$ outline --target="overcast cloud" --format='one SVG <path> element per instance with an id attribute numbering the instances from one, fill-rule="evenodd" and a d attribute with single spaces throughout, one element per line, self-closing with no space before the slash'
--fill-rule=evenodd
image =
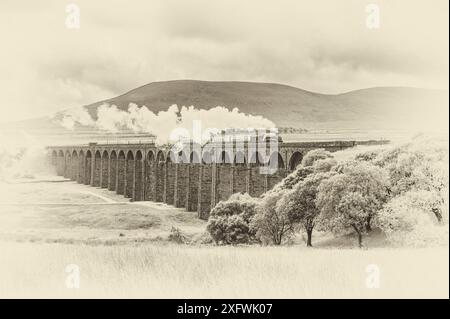
<path id="1" fill-rule="evenodd" d="M 160 0 L 112 0 L 104 1 L 80 0 L 72 1 L 81 9 L 81 29 L 75 30 L 66 28 L 65 23 L 67 1 L 50 1 L 1 0 L 0 5 L 0 81 L 2 96 L 0 111 L 1 120 L 29 118 L 112 97 L 149 82 L 177 79 L 228 80 L 276 82 L 325 93 L 335 93 L 373 86 L 409 86 L 445 89 L 448 85 L 448 0 L 390 0 L 386 1 L 336 0 L 271 0 Z M 365 6 L 372 2 L 380 5 L 381 24 L 379 29 L 368 29 L 365 23 L 366 17 Z"/>

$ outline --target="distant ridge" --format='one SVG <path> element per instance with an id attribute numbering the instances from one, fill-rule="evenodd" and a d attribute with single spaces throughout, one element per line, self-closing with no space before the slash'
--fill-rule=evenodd
<path id="1" fill-rule="evenodd" d="M 260 115 L 274 122 L 280 127 L 304 128 L 357 129 L 390 129 L 406 127 L 448 127 L 448 91 L 403 87 L 376 87 L 356 90 L 340 94 L 324 94 L 312 92 L 283 84 L 229 81 L 173 80 L 175 81 L 154 82 L 141 86 L 121 95 L 85 106 L 92 117 L 96 118 L 98 108 L 102 103 L 116 104 L 120 109 L 127 110 L 129 103 L 135 103 L 139 106 L 144 105 L 154 112 L 165 110 L 172 104 L 191 106 L 198 108 L 208 109 L 219 105 L 231 109 L 237 107 L 242 112 L 255 115 Z M 40 123 L 45 126 L 45 120 L 40 118 Z"/>

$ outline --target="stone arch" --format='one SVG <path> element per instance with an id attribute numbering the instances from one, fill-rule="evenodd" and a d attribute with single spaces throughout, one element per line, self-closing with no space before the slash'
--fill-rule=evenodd
<path id="1" fill-rule="evenodd" d="M 165 178 L 164 189 L 164 202 L 171 205 L 174 204 L 174 196 L 175 170 L 175 166 L 174 166 L 177 160 L 173 151 L 168 151 L 166 155 L 165 171 L 164 174 Z"/>
<path id="2" fill-rule="evenodd" d="M 133 198 L 134 184 L 135 164 L 134 157 L 135 159 L 133 152 L 129 150 L 126 155 L 126 159 L 125 176 L 126 180 L 125 181 L 125 194 L 124 192 L 125 197 L 129 198 Z"/>
<path id="3" fill-rule="evenodd" d="M 85 159 L 85 155 L 83 150 L 82 149 L 79 153 L 79 171 L 77 181 L 80 183 L 84 184 L 85 182 L 86 173 L 85 172 L 86 166 Z"/>
<path id="4" fill-rule="evenodd" d="M 92 181 L 92 186 L 96 187 L 100 187 L 101 173 L 101 158 L 102 158 L 100 150 L 96 150 L 94 154 L 93 174 L 91 175 L 93 176 Z"/>
<path id="5" fill-rule="evenodd" d="M 63 176 L 66 178 L 70 178 L 71 176 L 71 165 L 72 167 L 71 158 L 71 154 L 69 150 L 66 150 L 65 154 L 64 155 L 64 171 Z"/>
<path id="6" fill-rule="evenodd" d="M 175 154 L 171 151 L 170 150 L 167 154 L 165 159 L 166 163 L 171 163 L 176 162 Z"/>
<path id="7" fill-rule="evenodd" d="M 189 163 L 189 157 L 185 150 L 184 149 L 180 151 L 179 151 L 177 155 L 177 163 L 185 164 Z"/>
<path id="8" fill-rule="evenodd" d="M 76 150 L 74 150 L 72 151 L 71 160 L 71 174 L 70 178 L 75 181 L 79 180 L 78 179 L 79 171 L 79 163 L 78 154 Z"/>
<path id="9" fill-rule="evenodd" d="M 202 154 L 202 163 L 205 164 L 212 164 L 213 160 L 213 158 L 210 152 L 208 151 L 203 151 Z"/>
<path id="10" fill-rule="evenodd" d="M 144 166 L 143 155 L 140 149 L 136 153 L 135 157 L 136 161 L 135 164 L 134 185 L 134 199 L 135 201 L 139 201 L 143 200 L 143 199 L 144 194 L 143 194 Z"/>
<path id="11" fill-rule="evenodd" d="M 122 195 L 124 194 L 125 188 L 124 189 L 125 181 L 125 164 L 126 166 L 125 158 L 125 154 L 123 150 L 120 150 L 118 154 L 117 173 L 117 182 L 116 193 Z"/>
<path id="12" fill-rule="evenodd" d="M 157 162 L 164 162 L 165 160 L 164 152 L 161 149 L 159 152 L 158 150 L 157 156 L 156 158 Z"/>
<path id="13" fill-rule="evenodd" d="M 291 156 L 289 162 L 289 169 L 292 171 L 296 169 L 296 168 L 301 162 L 303 158 L 303 154 L 301 152 L 297 151 L 295 151 Z"/>
<path id="14" fill-rule="evenodd" d="M 285 167 L 284 161 L 280 153 L 278 152 L 273 152 L 270 157 L 269 162 L 269 167 L 273 169 L 284 169 Z"/>
<path id="15" fill-rule="evenodd" d="M 108 188 L 109 170 L 110 169 L 109 167 L 110 163 L 108 151 L 106 150 L 104 150 L 101 157 L 101 175 L 100 186 L 103 188 Z"/>
<path id="16" fill-rule="evenodd" d="M 156 202 L 162 202 L 164 199 L 164 194 L 165 172 L 165 155 L 163 151 L 159 150 L 157 153 L 156 159 L 155 176 L 155 184 L 154 188 L 155 190 L 154 194 L 155 194 L 154 198 Z"/>
<path id="17" fill-rule="evenodd" d="M 200 162 L 200 158 L 197 152 L 196 151 L 192 151 L 189 157 L 190 163 L 193 164 L 199 164 Z"/>
<path id="18" fill-rule="evenodd" d="M 149 150 L 146 155 L 146 159 L 144 162 L 144 171 L 143 176 L 144 174 L 143 181 L 144 184 L 143 189 L 143 200 L 148 200 L 153 201 L 155 200 L 156 174 L 157 165 L 156 161 L 155 154 L 152 150 Z"/>
<path id="19" fill-rule="evenodd" d="M 243 151 L 238 151 L 235 156 L 234 159 L 234 165 L 245 165 L 247 164 L 247 160 Z"/>
<path id="20" fill-rule="evenodd" d="M 114 191 L 116 190 L 117 176 L 117 162 L 118 164 L 117 157 L 117 153 L 114 149 L 110 154 L 109 167 L 110 167 L 109 172 L 108 190 Z"/>
<path id="21" fill-rule="evenodd" d="M 86 152 L 85 163 L 85 175 L 84 182 L 87 186 L 88 185 L 91 183 L 92 163 L 92 154 L 91 150 L 89 150 Z"/>
<path id="22" fill-rule="evenodd" d="M 53 150 L 51 154 L 51 162 L 52 166 L 56 167 L 57 166 L 57 162 L 58 154 L 56 151 L 57 150 Z"/>
<path id="23" fill-rule="evenodd" d="M 259 166 L 263 164 L 264 164 L 264 159 L 262 155 L 257 151 L 256 151 L 252 153 L 250 157 L 249 164 L 255 166 Z"/>
<path id="24" fill-rule="evenodd" d="M 155 162 L 155 157 L 154 152 L 150 150 L 150 151 L 147 152 L 147 156 L 146 157 L 147 161 L 153 162 L 154 160 Z"/>
<path id="25" fill-rule="evenodd" d="M 225 150 L 223 150 L 220 155 L 219 162 L 221 164 L 231 164 L 232 162 L 232 156 L 230 156 L 229 152 L 228 152 Z"/>

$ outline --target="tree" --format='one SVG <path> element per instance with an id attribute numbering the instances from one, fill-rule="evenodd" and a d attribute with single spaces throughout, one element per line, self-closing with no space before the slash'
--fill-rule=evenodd
<path id="1" fill-rule="evenodd" d="M 440 219 L 436 218 L 434 210 L 436 207 L 437 197 L 441 197 L 438 193 L 426 190 L 412 190 L 391 199 L 383 208 L 377 216 L 376 223 L 386 235 L 389 241 L 399 244 L 406 244 L 414 246 L 426 246 L 430 244 L 448 244 L 448 187 L 446 191 L 447 194 L 446 199 L 439 208 L 439 211 L 444 212 Z"/>
<path id="2" fill-rule="evenodd" d="M 218 244 L 239 244 L 248 243 L 255 240 L 255 235 L 250 228 L 250 223 L 252 218 L 256 212 L 257 200 L 246 194 L 233 194 L 228 200 L 219 202 L 211 211 L 207 226 L 207 230 L 213 239 Z"/>
<path id="3" fill-rule="evenodd" d="M 251 228 L 261 242 L 269 242 L 276 245 L 281 245 L 283 241 L 293 235 L 295 228 L 295 223 L 291 220 L 286 212 L 277 208 L 277 203 L 282 197 L 287 190 L 281 190 L 279 191 L 273 191 L 266 193 L 261 202 L 257 208 L 257 213 L 253 218 L 251 224 Z"/>
<path id="4" fill-rule="evenodd" d="M 316 149 L 309 151 L 304 157 L 301 164 L 305 167 L 312 166 L 318 160 L 322 160 L 330 158 L 333 158 L 333 156 L 330 152 L 325 150 L 326 149 Z"/>
<path id="5" fill-rule="evenodd" d="M 303 226 L 307 234 L 307 246 L 312 247 L 312 236 L 313 230 L 316 224 L 316 217 L 321 213 L 316 204 L 316 199 L 320 183 L 324 180 L 332 176 L 332 173 L 315 173 L 308 176 L 296 185 L 293 190 L 285 193 L 278 205 L 278 209 L 284 211 L 292 222 L 299 223 Z"/>
<path id="6" fill-rule="evenodd" d="M 305 156 L 301 164 L 297 166 L 295 170 L 274 187 L 273 191 L 278 191 L 282 190 L 291 189 L 297 184 L 311 174 L 315 172 L 326 172 L 330 170 L 334 166 L 337 164 L 331 153 L 322 149 L 316 149 L 308 152 Z"/>
<path id="7" fill-rule="evenodd" d="M 279 191 L 284 190 L 291 189 L 298 183 L 305 178 L 310 174 L 314 172 L 314 171 L 313 167 L 303 167 L 302 165 L 298 165 L 296 169 L 273 188 L 273 191 Z"/>
<path id="8" fill-rule="evenodd" d="M 369 163 L 361 162 L 354 165 L 342 167 L 342 172 L 332 176 L 321 183 L 319 187 L 316 202 L 318 209 L 320 209 L 324 221 L 329 229 L 334 232 L 341 232 L 352 228 L 358 236 L 358 245 L 362 247 L 364 234 L 371 230 L 371 224 L 375 216 L 383 206 L 387 199 L 387 188 L 388 184 L 386 174 L 384 170 Z"/>

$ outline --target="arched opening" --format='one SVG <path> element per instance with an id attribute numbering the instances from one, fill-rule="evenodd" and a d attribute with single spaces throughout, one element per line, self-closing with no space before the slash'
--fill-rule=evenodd
<path id="1" fill-rule="evenodd" d="M 55 167 L 56 169 L 57 165 L 57 159 L 58 155 L 56 151 L 57 150 L 53 150 L 51 156 L 51 165 Z"/>
<path id="2" fill-rule="evenodd" d="M 295 170 L 297 166 L 301 163 L 303 156 L 299 151 L 297 151 L 293 153 L 289 161 L 289 168 L 291 171 Z"/>
<path id="3" fill-rule="evenodd" d="M 117 173 L 117 154 L 115 150 L 113 150 L 110 155 L 110 165 L 108 187 L 109 190 L 114 191 L 116 190 L 116 186 L 117 180 L 116 181 Z"/>
<path id="4" fill-rule="evenodd" d="M 173 205 L 174 203 L 175 175 L 175 171 L 174 162 L 176 162 L 175 154 L 171 151 L 169 151 L 166 156 L 165 170 L 164 174 L 165 178 L 164 189 L 164 202 L 167 204 Z"/>
<path id="5" fill-rule="evenodd" d="M 78 155 L 76 151 L 75 150 L 72 152 L 71 159 L 71 177 L 70 177 L 72 180 L 76 181 L 78 180 L 79 170 L 79 164 Z"/>
<path id="6" fill-rule="evenodd" d="M 89 149 L 86 153 L 85 168 L 85 174 L 84 183 L 87 185 L 91 184 L 92 162 L 92 154 L 90 150 Z"/>
<path id="7" fill-rule="evenodd" d="M 206 151 L 205 150 L 202 154 L 202 163 L 205 164 L 212 164 L 212 157 L 210 152 Z"/>
<path id="8" fill-rule="evenodd" d="M 132 151 L 128 151 L 127 153 L 126 160 L 126 164 L 125 173 L 126 177 L 125 186 L 125 197 L 129 198 L 133 198 L 134 175 L 135 171 L 134 155 Z"/>
<path id="9" fill-rule="evenodd" d="M 164 162 L 164 160 L 165 162 L 164 157 L 165 159 L 163 151 L 160 150 L 157 155 L 157 162 Z"/>
<path id="10" fill-rule="evenodd" d="M 177 163 L 185 164 L 189 163 L 188 157 L 189 158 L 187 154 L 184 150 L 183 150 L 178 153 L 178 159 Z"/>
<path id="11" fill-rule="evenodd" d="M 72 167 L 71 159 L 71 155 L 69 151 L 67 151 L 65 152 L 64 161 L 64 171 L 63 176 L 66 178 L 70 178 L 72 173 L 71 172 L 71 165 Z"/>
<path id="12" fill-rule="evenodd" d="M 109 166 L 110 164 L 109 159 L 109 155 L 107 151 L 103 151 L 101 161 L 101 181 L 100 183 L 102 188 L 106 188 L 108 187 L 109 171 Z"/>
<path id="13" fill-rule="evenodd" d="M 165 175 L 165 156 L 163 151 L 159 150 L 156 157 L 156 161 L 154 170 L 155 172 L 155 185 L 153 186 L 148 186 L 154 188 L 154 200 L 157 202 L 162 202 L 163 200 L 164 191 Z"/>
<path id="14" fill-rule="evenodd" d="M 198 152 L 192 151 L 190 155 L 190 163 L 193 164 L 200 164 L 200 158 L 198 154 L 196 153 Z"/>
<path id="15" fill-rule="evenodd" d="M 155 154 L 152 150 L 148 151 L 146 156 L 146 160 L 144 164 L 144 171 L 143 184 L 144 182 L 143 191 L 143 200 L 155 201 L 155 196 L 156 178 L 157 178 L 156 174 L 157 166 Z"/>
<path id="16" fill-rule="evenodd" d="M 284 161 L 280 153 L 279 152 L 275 152 L 273 153 L 272 153 L 270 158 L 269 161 L 269 167 L 272 169 L 283 169 L 285 168 Z"/>
<path id="17" fill-rule="evenodd" d="M 228 153 L 228 152 L 224 150 L 225 151 L 222 151 L 220 156 L 219 163 L 222 164 L 231 164 L 232 162 L 231 158 L 232 158 Z"/>
<path id="18" fill-rule="evenodd" d="M 139 201 L 143 200 L 143 181 L 144 163 L 142 153 L 139 149 L 136 153 L 135 173 L 134 178 L 134 199 L 135 201 Z"/>
<path id="19" fill-rule="evenodd" d="M 244 152 L 240 151 L 238 151 L 235 156 L 234 159 L 234 164 L 236 165 L 245 166 L 247 162 L 246 159 Z"/>
<path id="20" fill-rule="evenodd" d="M 118 155 L 117 174 L 117 186 L 116 193 L 122 195 L 124 194 L 125 176 L 125 164 L 126 166 L 125 159 L 125 153 L 121 150 Z"/>
<path id="21" fill-rule="evenodd" d="M 147 161 L 153 162 L 155 160 L 155 156 L 153 151 L 148 151 L 147 155 L 146 159 L 147 157 Z"/>
<path id="22" fill-rule="evenodd" d="M 101 169 L 101 154 L 99 150 L 98 149 L 95 153 L 94 157 L 93 176 L 92 186 L 96 187 L 100 187 Z"/>
<path id="23" fill-rule="evenodd" d="M 85 161 L 85 157 L 84 152 L 82 149 L 79 154 L 79 169 L 78 178 L 77 176 L 78 183 L 85 183 L 85 168 L 86 170 Z"/>
<path id="24" fill-rule="evenodd" d="M 199 153 L 195 151 L 192 151 L 189 156 L 190 162 L 191 164 L 189 168 L 189 175 L 188 186 L 189 190 L 186 195 L 186 207 L 187 211 L 197 211 L 198 199 L 199 178 L 200 170 L 200 164 L 201 162 Z"/>
<path id="25" fill-rule="evenodd" d="M 263 164 L 264 162 L 263 156 L 257 151 L 255 153 L 254 151 L 250 157 L 249 165 L 250 164 L 252 166 L 259 166 Z"/>
<path id="26" fill-rule="evenodd" d="M 176 162 L 175 155 L 172 151 L 169 151 L 167 154 L 166 159 L 166 163 L 169 163 Z"/>

